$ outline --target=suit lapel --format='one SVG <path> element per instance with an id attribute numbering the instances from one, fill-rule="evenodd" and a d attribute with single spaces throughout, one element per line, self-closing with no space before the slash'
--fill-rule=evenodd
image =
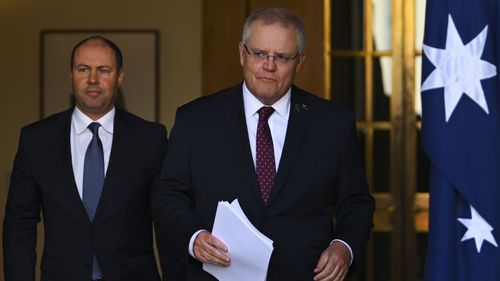
<path id="1" fill-rule="evenodd" d="M 297 156 L 311 119 L 311 112 L 310 105 L 306 102 L 304 97 L 297 88 L 292 86 L 290 109 L 290 113 L 284 145 L 279 165 L 278 171 L 276 175 L 275 182 L 272 188 L 268 204 L 270 205 L 279 193 L 283 187 Z"/>
<path id="2" fill-rule="evenodd" d="M 58 188 L 57 193 L 59 197 L 59 203 L 64 206 L 64 209 L 71 213 L 75 218 L 79 220 L 84 224 L 88 224 L 90 223 L 86 212 L 78 192 L 73 171 L 71 152 L 70 136 L 71 130 L 71 119 L 73 108 L 61 114 L 52 132 L 52 155 L 54 155 L 54 159 L 57 166 L 58 176 L 56 180 Z"/>
<path id="3" fill-rule="evenodd" d="M 115 113 L 112 146 L 103 188 L 95 216 L 94 221 L 98 218 L 100 214 L 104 212 L 107 205 L 105 202 L 112 200 L 112 196 L 120 193 L 120 184 L 116 183 L 116 179 L 123 176 L 123 166 L 127 161 L 129 154 L 129 144 L 127 141 L 127 136 L 130 136 L 129 129 L 123 112 L 117 108 Z"/>
<path id="4" fill-rule="evenodd" d="M 242 85 L 240 84 L 232 88 L 226 93 L 228 103 L 228 107 L 226 111 L 227 115 L 226 120 L 228 120 L 228 132 L 232 140 L 233 146 L 234 144 L 233 150 L 235 154 L 235 165 L 240 165 L 240 168 L 244 175 L 258 202 L 260 202 L 263 207 L 264 205 L 261 196 L 258 184 L 248 138 L 248 130 L 246 124 L 242 92 Z"/>

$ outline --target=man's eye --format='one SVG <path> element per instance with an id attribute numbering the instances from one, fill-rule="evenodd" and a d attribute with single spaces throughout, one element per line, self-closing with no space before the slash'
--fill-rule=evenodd
<path id="1" fill-rule="evenodd" d="M 89 71 L 90 70 L 86 67 L 81 67 L 77 69 L 79 71 L 77 72 L 81 72 L 84 73 Z"/>
<path id="2" fill-rule="evenodd" d="M 259 58 L 265 58 L 267 57 L 267 53 L 261 52 L 254 52 L 254 55 Z"/>
<path id="3" fill-rule="evenodd" d="M 276 58 L 278 61 L 284 62 L 288 62 L 290 59 L 290 57 L 282 55 L 277 55 Z"/>
<path id="4" fill-rule="evenodd" d="M 105 68 L 102 68 L 98 69 L 98 72 L 101 73 L 110 73 L 111 72 L 110 69 Z"/>

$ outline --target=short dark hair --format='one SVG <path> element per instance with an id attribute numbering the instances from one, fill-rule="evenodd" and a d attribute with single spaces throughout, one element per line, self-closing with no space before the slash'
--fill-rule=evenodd
<path id="1" fill-rule="evenodd" d="M 283 8 L 279 8 L 266 7 L 257 10 L 251 13 L 246 20 L 243 27 L 242 38 L 242 43 L 247 45 L 250 35 L 250 30 L 253 23 L 259 20 L 263 21 L 265 24 L 269 24 L 280 23 L 284 26 L 292 25 L 296 29 L 298 38 L 298 52 L 303 53 L 304 51 L 307 33 L 306 32 L 305 26 L 301 19 L 295 14 L 289 10 Z"/>
<path id="2" fill-rule="evenodd" d="M 113 52 L 115 57 L 115 62 L 118 70 L 121 70 L 123 66 L 123 60 L 122 53 L 119 47 L 113 42 L 107 38 L 98 35 L 94 35 L 86 38 L 77 43 L 74 47 L 72 51 L 71 56 L 70 69 L 73 69 L 74 66 L 75 54 L 79 47 L 89 41 L 100 41 L 106 46 L 112 49 Z"/>

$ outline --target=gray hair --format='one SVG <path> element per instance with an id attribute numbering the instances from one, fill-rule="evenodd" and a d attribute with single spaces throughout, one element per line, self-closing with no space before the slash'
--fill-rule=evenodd
<path id="1" fill-rule="evenodd" d="M 253 23 L 260 20 L 267 24 L 281 23 L 283 26 L 287 27 L 291 25 L 295 28 L 297 32 L 298 46 L 298 50 L 301 55 L 304 51 L 306 38 L 306 30 L 304 24 L 300 18 L 289 10 L 282 8 L 262 8 L 255 11 L 249 15 L 245 22 L 243 27 L 242 40 L 242 44 L 247 44 L 250 36 L 250 30 Z"/>

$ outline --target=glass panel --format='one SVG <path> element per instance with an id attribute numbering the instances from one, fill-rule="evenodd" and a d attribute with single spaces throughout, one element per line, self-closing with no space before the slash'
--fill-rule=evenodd
<path id="1" fill-rule="evenodd" d="M 373 144 L 374 152 L 373 150 L 374 159 L 373 188 L 373 192 L 389 192 L 390 162 L 390 148 L 390 131 L 386 130 L 375 130 L 374 135 L 374 146 Z"/>
<path id="2" fill-rule="evenodd" d="M 429 175 L 430 163 L 428 159 L 423 150 L 421 139 L 421 132 L 419 129 L 417 132 L 417 169 L 417 192 L 429 192 Z"/>
<path id="3" fill-rule="evenodd" d="M 390 272 L 391 266 L 391 258 L 390 254 L 391 244 L 390 246 L 391 234 L 389 233 L 383 233 L 377 232 L 373 234 L 373 241 L 374 249 L 373 254 L 374 280 L 391 280 L 391 276 Z"/>
<path id="4" fill-rule="evenodd" d="M 415 49 L 418 50 L 422 50 L 423 36 L 424 32 L 425 12 L 426 0 L 415 0 L 415 32 L 416 30 L 415 37 Z"/>
<path id="5" fill-rule="evenodd" d="M 391 0 L 372 0 L 372 29 L 374 50 L 381 51 L 386 51 L 391 50 L 392 40 L 392 5 Z"/>
<path id="6" fill-rule="evenodd" d="M 363 0 L 333 0 L 331 4 L 331 20 L 332 40 L 331 45 L 333 50 L 359 50 L 363 49 L 363 36 L 364 32 L 363 23 L 363 11 L 364 7 Z"/>
<path id="7" fill-rule="evenodd" d="M 365 148 L 366 134 L 364 130 L 365 129 L 359 129 L 358 127 L 357 136 L 357 143 L 359 154 L 359 156 L 362 161 L 364 167 L 366 167 L 366 163 L 365 156 L 366 158 Z"/>
<path id="8" fill-rule="evenodd" d="M 373 87 L 374 119 L 376 121 L 390 121 L 390 97 L 392 93 L 392 57 L 381 57 L 379 58 L 374 58 L 373 63 Z"/>
<path id="9" fill-rule="evenodd" d="M 428 238 L 428 234 L 426 233 L 418 233 L 417 236 L 416 258 L 417 257 L 416 263 L 417 261 L 416 267 L 417 281 L 421 281 L 424 280 L 424 274 L 425 264 L 427 253 Z"/>
<path id="10" fill-rule="evenodd" d="M 364 66 L 363 59 L 359 58 L 332 58 L 332 75 L 331 79 L 332 95 L 332 99 L 337 101 L 343 104 L 349 108 L 355 113 L 357 121 L 362 121 L 365 117 L 364 111 L 365 105 L 365 98 L 364 93 L 365 83 Z"/>
<path id="11" fill-rule="evenodd" d="M 419 120 L 421 117 L 422 112 L 421 105 L 421 95 L 420 91 L 421 87 L 421 81 L 422 67 L 421 69 L 422 61 L 422 57 L 420 56 L 416 56 L 415 59 L 415 72 L 414 76 L 415 78 L 414 82 L 415 88 L 415 112 Z"/>
<path id="12" fill-rule="evenodd" d="M 368 264 L 371 264 L 372 262 L 371 260 L 372 256 L 368 254 L 368 248 L 370 248 L 373 242 L 371 239 L 368 243 L 367 247 L 363 253 L 363 256 L 358 260 L 357 261 L 356 265 L 356 269 L 353 274 L 350 274 L 350 275 L 346 277 L 345 281 L 359 281 L 372 280 L 372 278 L 368 278 L 374 275 L 370 272 L 367 272 Z"/>

